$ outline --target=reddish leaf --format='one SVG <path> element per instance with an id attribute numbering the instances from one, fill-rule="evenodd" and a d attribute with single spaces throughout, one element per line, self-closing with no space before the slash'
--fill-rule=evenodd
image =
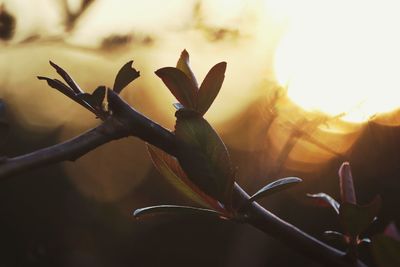
<path id="1" fill-rule="evenodd" d="M 224 80 L 226 67 L 226 62 L 222 62 L 215 65 L 208 73 L 202 83 L 199 90 L 198 95 L 198 103 L 197 110 L 200 114 L 204 115 L 210 107 L 218 94 Z"/>
<path id="2" fill-rule="evenodd" d="M 339 170 L 340 185 L 341 201 L 343 203 L 347 203 L 356 204 L 356 197 L 353 180 L 350 164 L 348 162 L 344 162 L 341 166 Z"/>
<path id="3" fill-rule="evenodd" d="M 201 116 L 194 112 L 189 110 L 181 109 L 176 112 L 177 120 L 175 128 L 175 133 L 178 140 L 182 144 L 178 152 L 178 159 L 180 164 L 190 180 L 202 190 L 209 195 L 225 204 L 228 209 L 231 203 L 231 199 L 234 181 L 234 174 L 231 165 L 229 154 L 224 144 L 218 135 L 210 125 Z"/>
<path id="4" fill-rule="evenodd" d="M 154 165 L 161 174 L 177 189 L 187 197 L 200 204 L 200 205 L 218 210 L 223 211 L 219 202 L 204 193 L 195 185 L 187 177 L 186 173 L 183 171 L 176 158 L 173 157 L 161 150 L 151 145 L 147 144 L 147 147 Z"/>
<path id="5" fill-rule="evenodd" d="M 393 222 L 391 222 L 385 229 L 384 234 L 396 240 L 400 241 L 400 233 L 396 226 L 397 225 Z"/>
<path id="6" fill-rule="evenodd" d="M 160 77 L 171 92 L 181 104 L 188 108 L 195 110 L 196 108 L 196 97 L 197 89 L 187 75 L 179 69 L 171 67 L 166 67 L 160 69 L 156 71 L 156 75 Z"/>
<path id="7" fill-rule="evenodd" d="M 185 73 L 187 77 L 191 80 L 195 88 L 196 87 L 198 90 L 198 84 L 194 74 L 193 73 L 190 67 L 189 62 L 189 55 L 187 51 L 185 50 L 183 50 L 177 64 L 176 68 L 180 69 L 181 71 Z"/>

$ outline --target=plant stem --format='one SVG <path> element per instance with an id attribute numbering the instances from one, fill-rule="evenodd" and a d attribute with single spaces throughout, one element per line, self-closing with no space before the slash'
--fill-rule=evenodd
<path id="1" fill-rule="evenodd" d="M 133 109 L 115 93 L 109 90 L 108 101 L 113 114 L 100 125 L 74 138 L 59 144 L 52 146 L 24 155 L 13 158 L 3 159 L 0 163 L 0 178 L 8 177 L 12 175 L 55 163 L 68 160 L 75 160 L 99 146 L 111 141 L 128 136 L 135 136 L 158 147 L 171 155 L 175 156 L 179 144 L 176 139 L 174 134 Z M 358 260 L 357 265 L 349 263 L 344 257 L 344 253 L 329 246 L 303 232 L 294 226 L 284 221 L 254 202 L 247 209 L 248 218 L 246 222 L 253 226 L 283 242 L 296 251 L 326 266 L 355 266 L 362 267 L 367 266 Z M 235 183 L 233 200 L 234 199 L 234 207 L 240 207 L 243 203 L 249 199 L 249 195 L 239 186 Z"/>

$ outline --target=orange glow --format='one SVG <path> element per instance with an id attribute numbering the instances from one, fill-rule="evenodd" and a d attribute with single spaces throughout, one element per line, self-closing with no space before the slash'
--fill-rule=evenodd
<path id="1" fill-rule="evenodd" d="M 345 114 L 343 120 L 355 122 L 361 122 L 367 120 L 375 114 L 392 111 L 398 107 L 400 102 L 397 97 L 400 86 L 399 74 L 400 70 L 400 36 L 397 28 L 400 23 L 400 19 L 396 12 L 399 4 L 395 1 L 317 1 L 313 0 L 293 1 L 287 0 L 275 5 L 282 16 L 286 16 L 289 21 L 289 27 L 285 36 L 281 41 L 275 56 L 275 67 L 276 77 L 280 84 L 288 87 L 288 96 L 296 103 L 308 111 L 318 110 L 329 115 Z M 266 1 L 274 3 L 277 1 Z"/>

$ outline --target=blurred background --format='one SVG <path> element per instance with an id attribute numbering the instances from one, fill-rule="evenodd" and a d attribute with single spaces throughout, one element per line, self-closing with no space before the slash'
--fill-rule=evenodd
<path id="1" fill-rule="evenodd" d="M 227 61 L 228 67 L 224 84 L 218 97 L 206 116 L 227 144 L 238 173 L 238 182 L 251 194 L 271 180 L 287 176 L 299 176 L 305 181 L 295 188 L 260 202 L 278 215 L 320 239 L 324 230 L 340 230 L 337 219 L 332 211 L 313 206 L 305 197 L 306 193 L 326 192 L 338 198 L 337 170 L 343 161 L 351 161 L 359 202 L 366 205 L 377 193 L 382 196 L 384 203 L 380 219 L 371 229 L 371 233 L 380 231 L 391 221 L 399 222 L 399 175 L 400 119 L 398 98 L 400 59 L 398 26 L 400 22 L 396 1 L 293 0 L 149 0 L 145 1 L 101 0 L 0 0 L 0 97 L 6 102 L 10 133 L 7 140 L 2 140 L 1 154 L 9 156 L 19 155 L 66 140 L 96 125 L 98 121 L 88 112 L 42 82 L 36 79 L 37 75 L 52 77 L 58 76 L 48 63 L 49 59 L 66 69 L 87 92 L 91 92 L 99 85 L 111 86 L 120 67 L 131 59 L 142 76 L 122 92 L 123 98 L 138 110 L 171 130 L 174 125 L 174 99 L 153 72 L 159 68 L 175 65 L 181 51 L 186 48 L 191 56 L 191 65 L 200 82 L 215 63 Z M 133 209 L 158 204 L 192 204 L 163 179 L 152 166 L 143 142 L 132 137 L 102 146 L 73 163 L 61 163 L 4 180 L 0 187 L 0 266 L 318 266 L 279 242 L 248 226 L 201 217 L 164 217 L 135 221 L 132 217 Z"/>

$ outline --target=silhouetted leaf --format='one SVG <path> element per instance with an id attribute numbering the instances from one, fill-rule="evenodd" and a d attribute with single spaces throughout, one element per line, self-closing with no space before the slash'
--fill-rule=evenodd
<path id="1" fill-rule="evenodd" d="M 205 119 L 203 119 L 198 113 L 185 109 L 181 109 L 176 112 L 177 121 L 175 127 L 175 133 L 178 140 L 182 144 L 179 148 L 177 156 L 180 164 L 190 180 L 207 194 L 223 203 L 229 208 L 231 200 L 231 196 L 234 182 L 234 174 L 232 170 L 230 158 L 227 150 L 224 144 L 218 135 Z"/>
<path id="2" fill-rule="evenodd" d="M 302 179 L 295 177 L 285 177 L 287 178 L 282 178 L 272 182 L 262 188 L 250 197 L 249 202 L 252 202 L 256 200 L 270 195 L 275 193 L 286 189 L 298 183 L 302 182 Z"/>
<path id="3" fill-rule="evenodd" d="M 332 207 L 336 212 L 338 215 L 339 213 L 339 209 L 340 205 L 337 201 L 327 194 L 325 193 L 318 193 L 316 194 L 307 194 L 307 196 L 316 200 L 323 203 L 324 205 Z"/>
<path id="4" fill-rule="evenodd" d="M 323 234 L 323 235 L 326 240 L 330 240 L 341 243 L 342 245 L 347 244 L 346 237 L 346 236 L 339 232 L 333 231 L 325 231 Z"/>
<path id="5" fill-rule="evenodd" d="M 350 165 L 348 162 L 344 162 L 341 166 L 339 170 L 340 186 L 341 199 L 341 203 L 348 203 L 357 204 L 356 200 L 356 196 L 355 192 L 353 179 Z"/>
<path id="6" fill-rule="evenodd" d="M 222 62 L 215 65 L 208 73 L 202 83 L 199 90 L 198 95 L 197 111 L 201 114 L 204 115 L 210 107 L 218 94 L 223 83 L 225 75 L 226 66 L 226 62 Z"/>
<path id="7" fill-rule="evenodd" d="M 64 80 L 75 93 L 75 94 L 84 93 L 82 89 L 79 86 L 66 71 L 56 64 L 51 61 L 49 61 L 51 66 L 55 68 L 57 72 Z"/>
<path id="8" fill-rule="evenodd" d="M 96 110 L 89 105 L 89 104 L 84 101 L 70 88 L 60 81 L 56 79 L 51 79 L 46 77 L 40 76 L 36 77 L 40 80 L 43 80 L 47 81 L 48 85 L 53 88 L 57 90 L 76 102 L 78 103 L 90 111 L 96 114 Z"/>
<path id="9" fill-rule="evenodd" d="M 104 86 L 99 86 L 99 87 L 95 89 L 95 91 L 91 94 L 86 93 L 82 94 L 79 94 L 78 97 L 79 97 L 86 102 L 92 107 L 98 111 L 103 111 L 102 109 L 102 105 L 105 97 L 106 91 L 106 87 Z"/>
<path id="10" fill-rule="evenodd" d="M 140 218 L 144 216 L 151 216 L 164 214 L 173 215 L 204 215 L 211 216 L 224 219 L 227 219 L 224 215 L 220 213 L 213 210 L 193 207 L 186 206 L 172 205 L 160 205 L 158 206 L 153 206 L 139 209 L 135 210 L 133 214 L 135 218 Z"/>
<path id="11" fill-rule="evenodd" d="M 189 62 L 189 55 L 187 51 L 185 50 L 183 50 L 177 63 L 176 69 L 177 68 L 181 70 L 181 71 L 185 73 L 187 77 L 191 80 L 194 86 L 194 87 L 198 88 L 198 84 L 194 74 L 193 73 L 190 67 Z"/>
<path id="12" fill-rule="evenodd" d="M 380 267 L 396 267 L 400 266 L 400 242 L 394 239 L 383 234 L 379 234 L 372 238 L 372 253 L 376 263 Z"/>
<path id="13" fill-rule="evenodd" d="M 113 88 L 114 91 L 118 94 L 130 83 L 134 80 L 140 76 L 140 72 L 139 72 L 134 68 L 132 68 L 132 65 L 133 61 L 129 61 L 121 68 L 116 76 Z"/>
<path id="14" fill-rule="evenodd" d="M 147 147 L 154 165 L 157 169 L 167 180 L 169 182 L 182 193 L 189 198 L 203 206 L 211 208 L 222 211 L 221 206 L 218 201 L 214 200 L 209 196 L 205 194 L 195 185 L 188 179 L 186 173 L 183 171 L 176 158 L 173 157 L 161 150 L 148 144 L 147 143 Z"/>
<path id="15" fill-rule="evenodd" d="M 380 209 L 381 203 L 381 199 L 378 195 L 369 205 L 362 206 L 346 202 L 341 204 L 339 210 L 339 214 L 340 222 L 343 227 L 348 235 L 352 237 L 356 237 L 357 236 L 368 228 L 368 227 L 377 215 Z"/>
<path id="16" fill-rule="evenodd" d="M 185 73 L 180 70 L 176 68 L 170 67 L 166 67 L 160 69 L 155 72 L 157 76 L 159 76 L 171 92 L 180 103 L 187 108 L 195 110 L 196 106 L 196 98 L 197 88 L 193 84 L 191 80 L 187 77 Z"/>

